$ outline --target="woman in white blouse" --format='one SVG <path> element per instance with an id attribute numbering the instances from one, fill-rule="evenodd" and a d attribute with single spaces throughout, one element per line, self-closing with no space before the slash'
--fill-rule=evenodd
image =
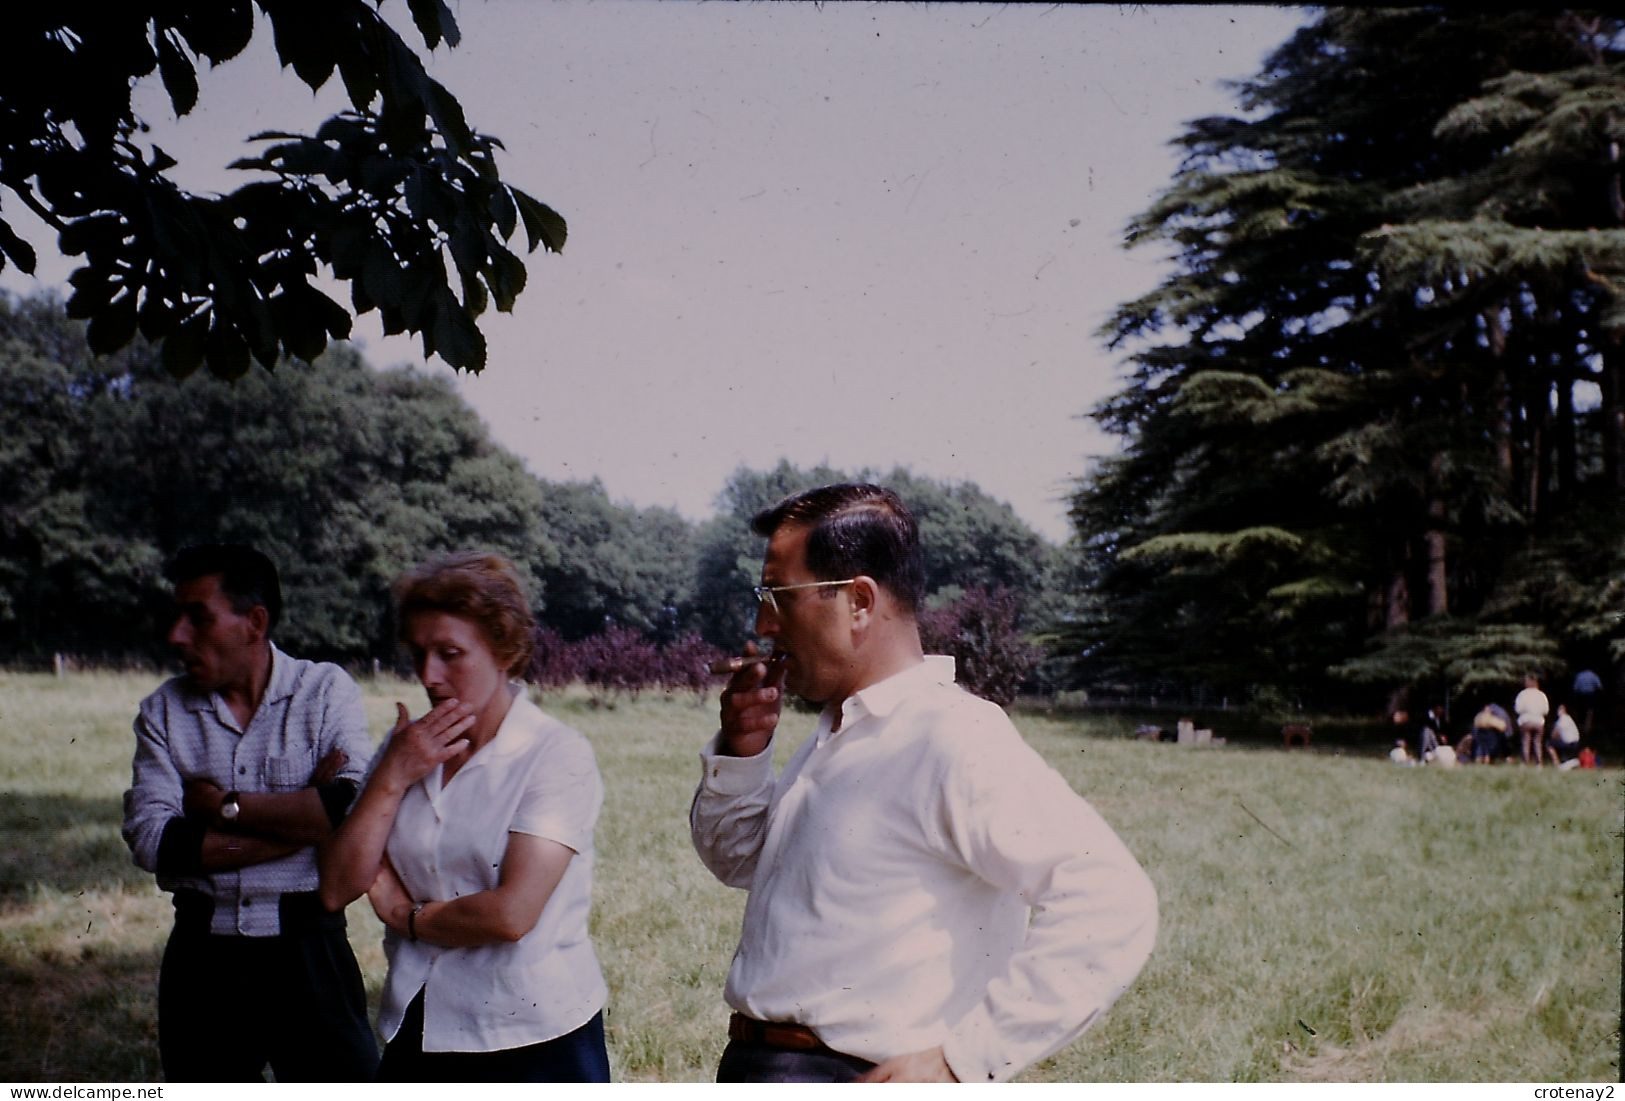
<path id="1" fill-rule="evenodd" d="M 541 712 L 512 681 L 529 666 L 534 626 L 522 582 L 512 564 L 498 555 L 465 552 L 409 572 L 395 584 L 397 624 L 432 708 L 415 722 L 398 703 L 399 720 L 378 754 L 355 806 L 320 854 L 323 903 L 336 911 L 365 891 L 384 925 L 388 969 L 378 1025 L 387 1043 L 378 1074 L 382 1081 L 608 1081 L 602 1013 L 608 993 L 588 933 L 595 824 L 603 789 L 590 745 L 579 733 Z"/>

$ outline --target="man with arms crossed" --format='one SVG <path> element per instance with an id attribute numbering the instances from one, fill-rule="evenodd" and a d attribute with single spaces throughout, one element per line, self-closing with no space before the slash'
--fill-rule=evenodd
<path id="1" fill-rule="evenodd" d="M 703 775 L 691 809 L 692 839 L 703 862 L 725 884 L 749 889 L 742 934 L 724 992 L 733 1014 L 718 1081 L 1004 1081 L 1073 1040 L 1111 1005 L 1145 964 L 1156 934 L 1156 897 L 1149 879 L 1106 823 L 1020 737 L 1001 709 L 952 685 L 951 659 L 924 658 L 915 619 L 924 588 L 916 524 L 895 493 L 870 485 L 835 485 L 796 495 L 754 518 L 753 530 L 768 537 L 756 631 L 775 641 L 773 660 L 744 658 L 722 695 L 720 732 L 702 753 Z M 785 691 L 824 706 L 814 731 L 775 781 L 771 745 Z"/>
<path id="2" fill-rule="evenodd" d="M 371 751 L 359 689 L 339 667 L 290 658 L 269 641 L 282 607 L 276 569 L 264 555 L 246 546 L 190 547 L 177 555 L 167 574 L 174 586 L 175 618 L 166 639 L 186 670 L 140 703 L 131 787 L 125 794 L 124 836 L 138 865 L 157 874 L 159 887 L 174 893 L 175 924 L 164 954 L 159 977 L 159 1046 L 164 1075 L 170 1081 L 258 1081 L 268 1062 L 279 1082 L 371 1080 L 379 1055 L 367 1017 L 362 979 L 347 939 L 343 914 L 327 914 L 317 898 L 316 848 L 350 807 Z"/>

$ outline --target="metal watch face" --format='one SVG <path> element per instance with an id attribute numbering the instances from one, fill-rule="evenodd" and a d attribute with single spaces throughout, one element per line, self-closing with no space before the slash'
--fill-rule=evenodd
<path id="1" fill-rule="evenodd" d="M 220 813 L 222 818 L 228 821 L 236 820 L 240 812 L 240 805 L 237 798 L 237 794 L 233 792 L 226 797 L 222 804 Z"/>

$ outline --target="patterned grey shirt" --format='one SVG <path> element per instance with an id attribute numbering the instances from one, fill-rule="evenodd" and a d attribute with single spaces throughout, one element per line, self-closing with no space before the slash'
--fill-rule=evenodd
<path id="1" fill-rule="evenodd" d="M 267 937 L 279 933 L 279 895 L 317 889 L 318 874 L 314 847 L 306 847 L 288 856 L 235 870 L 181 876 L 159 872 L 159 851 L 166 827 L 183 814 L 184 785 L 189 779 L 206 778 L 226 789 L 247 792 L 293 792 L 309 785 L 318 763 L 333 747 L 341 748 L 348 758 L 337 777 L 360 784 L 373 751 L 358 685 L 338 666 L 291 658 L 272 645 L 272 672 L 265 695 L 244 731 L 220 694 L 194 691 L 184 677 L 173 678 L 141 702 L 134 727 L 136 737 L 132 786 L 125 794 L 123 834 L 138 866 L 158 874 L 158 884 L 163 890 L 193 889 L 214 897 L 211 933 Z"/>

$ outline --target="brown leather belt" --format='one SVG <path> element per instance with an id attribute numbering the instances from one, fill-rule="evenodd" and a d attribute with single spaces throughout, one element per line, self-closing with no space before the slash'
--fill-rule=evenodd
<path id="1" fill-rule="evenodd" d="M 766 1022 L 747 1017 L 736 1012 L 730 1016 L 728 1034 L 730 1039 L 783 1050 L 836 1053 L 823 1042 L 813 1030 L 804 1025 L 784 1022 Z"/>

